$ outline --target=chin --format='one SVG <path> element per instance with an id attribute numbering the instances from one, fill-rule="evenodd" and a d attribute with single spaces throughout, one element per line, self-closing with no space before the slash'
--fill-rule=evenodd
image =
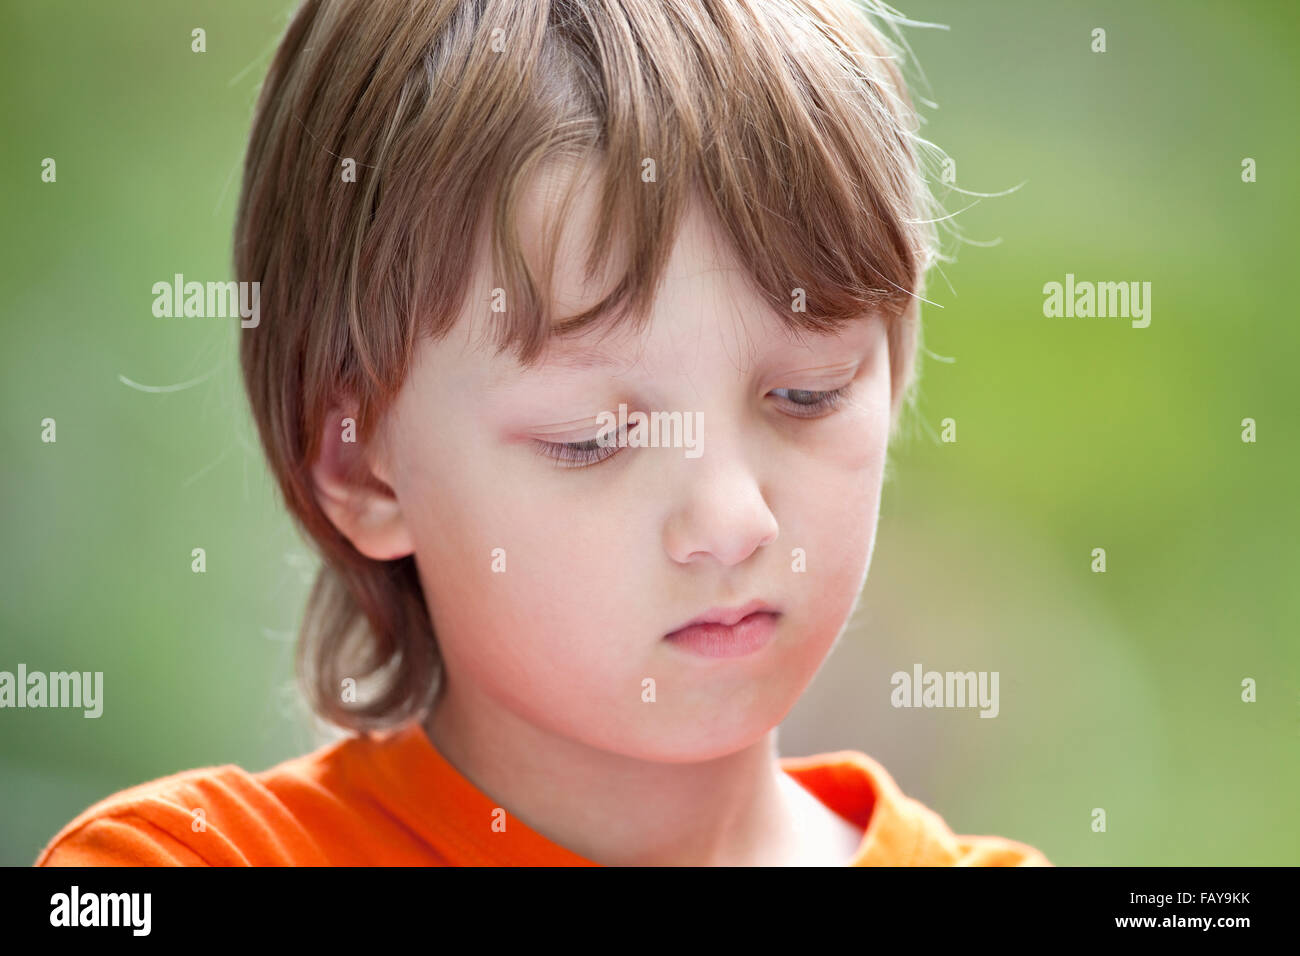
<path id="1" fill-rule="evenodd" d="M 726 757 L 761 743 L 771 730 L 778 726 L 788 710 L 773 707 L 769 701 L 761 714 L 747 713 L 721 726 L 697 714 L 685 713 L 670 723 L 659 722 L 632 741 L 626 741 L 616 751 L 638 760 L 668 764 L 700 763 Z M 716 705 L 720 708 L 727 706 L 727 699 L 720 697 Z"/>

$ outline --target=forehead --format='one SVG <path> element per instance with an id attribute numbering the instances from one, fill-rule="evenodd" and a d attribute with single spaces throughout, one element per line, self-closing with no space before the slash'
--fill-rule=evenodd
<path id="1" fill-rule="evenodd" d="M 582 164 L 552 162 L 528 187 L 520 201 L 519 223 L 521 247 L 535 275 L 546 276 L 545 241 L 554 234 L 556 262 L 551 293 L 558 319 L 582 313 L 609 294 L 629 267 L 628 254 L 629 244 L 615 235 L 610 257 L 599 274 L 588 276 L 585 269 L 598 224 L 601 168 L 591 159 Z M 749 287 L 748 275 L 703 198 L 694 190 L 673 238 L 673 246 L 656 300 L 684 289 L 686 294 L 708 294 L 736 301 L 757 293 Z M 567 208 L 562 207 L 565 189 L 573 188 Z M 653 182 L 644 188 L 658 188 Z"/>
<path id="2" fill-rule="evenodd" d="M 493 289 L 500 285 L 490 274 L 491 260 L 485 243 L 481 246 L 466 310 L 457 326 L 466 326 L 466 341 L 492 369 L 492 384 L 531 371 L 578 371 L 625 368 L 648 352 L 662 355 L 665 344 L 681 357 L 708 345 L 701 336 L 722 333 L 732 340 L 730 350 L 759 345 L 768 340 L 790 342 L 794 338 L 753 283 L 705 202 L 697 194 L 685 209 L 650 313 L 639 332 L 632 320 L 603 319 L 576 333 L 552 336 L 535 367 L 525 368 L 508 351 L 497 355 L 493 342 L 494 323 L 501 318 L 489 308 Z M 598 221 L 599 169 L 593 161 L 552 162 L 535 175 L 521 193 L 517 215 L 520 246 L 541 293 L 546 295 L 545 278 L 551 276 L 549 295 L 557 321 L 583 313 L 611 293 L 627 268 L 626 245 L 617 242 L 600 274 L 588 275 L 585 268 Z M 556 253 L 553 271 L 544 258 L 549 242 Z M 566 189 L 574 189 L 565 208 Z"/>

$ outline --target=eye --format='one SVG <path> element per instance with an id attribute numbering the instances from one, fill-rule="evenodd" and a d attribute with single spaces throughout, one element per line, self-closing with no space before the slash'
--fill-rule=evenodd
<path id="1" fill-rule="evenodd" d="M 566 468 L 584 467 L 597 464 L 608 459 L 618 452 L 622 446 L 619 442 L 628 430 L 624 428 L 615 439 L 612 432 L 604 448 L 599 444 L 597 438 L 575 443 L 557 443 L 535 440 L 538 454 L 553 461 L 557 467 Z"/>
<path id="2" fill-rule="evenodd" d="M 824 391 L 815 391 L 785 388 L 775 389 L 770 393 L 781 399 L 788 412 L 795 417 L 808 418 L 822 417 L 837 408 L 846 397 L 852 384 L 834 390 Z"/>

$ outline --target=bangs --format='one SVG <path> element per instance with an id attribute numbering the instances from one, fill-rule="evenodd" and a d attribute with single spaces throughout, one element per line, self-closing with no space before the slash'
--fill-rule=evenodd
<path id="1" fill-rule="evenodd" d="M 915 123 L 891 49 L 859 19 L 843 19 L 839 5 L 782 1 L 745 4 L 563 2 L 535 7 L 537 19 L 505 28 L 516 39 L 496 66 L 521 80 L 490 104 L 466 84 L 461 93 L 501 120 L 501 138 L 484 137 L 486 156 L 501 157 L 489 175 L 500 185 L 489 208 L 492 264 L 508 308 L 494 319 L 499 350 L 510 349 L 525 366 L 538 360 L 550 336 L 575 334 L 601 322 L 645 324 L 688 202 L 705 203 L 758 290 L 791 329 L 827 332 L 868 313 L 902 314 L 919 292 L 935 234 L 924 227 L 933 203 L 916 170 Z M 593 158 L 600 193 L 584 264 L 588 279 L 606 275 L 616 255 L 619 272 L 607 296 L 578 315 L 556 315 L 552 291 L 559 233 L 583 177 L 574 176 L 541 243 L 545 251 L 536 273 L 524 254 L 518 218 L 523 192 L 535 184 L 541 168 L 555 159 L 575 168 Z M 438 69 L 467 77 L 477 72 L 469 62 Z"/>

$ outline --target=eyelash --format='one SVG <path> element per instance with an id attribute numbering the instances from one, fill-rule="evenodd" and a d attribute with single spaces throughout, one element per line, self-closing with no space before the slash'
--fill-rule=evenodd
<path id="1" fill-rule="evenodd" d="M 829 412 L 839 407 L 850 391 L 852 382 L 837 389 L 826 391 L 816 391 L 796 389 L 779 389 L 773 390 L 804 395 L 816 396 L 816 400 L 812 402 L 793 402 L 787 397 L 786 401 L 793 407 L 814 412 L 810 415 L 804 411 L 794 413 L 797 418 L 812 418 L 821 417 L 821 413 Z"/>
<path id="2" fill-rule="evenodd" d="M 556 443 L 541 441 L 536 441 L 538 454 L 553 461 L 557 467 L 573 468 L 593 465 L 608 459 L 620 450 L 617 444 L 605 447 L 598 446 L 595 438 L 580 443 Z M 625 430 L 620 435 L 626 434 Z"/>
<path id="3" fill-rule="evenodd" d="M 607 447 L 598 446 L 594 438 L 583 442 L 571 443 L 556 443 L 536 440 L 537 454 L 554 462 L 557 467 L 572 468 L 587 467 L 607 460 L 619 451 L 621 446 L 617 443 Z M 839 407 L 850 391 L 851 383 L 837 389 L 821 391 L 794 389 L 777 389 L 773 392 L 787 392 L 785 399 L 789 407 L 803 410 L 791 413 L 793 417 L 804 419 L 819 418 Z M 813 402 L 795 402 L 788 397 L 790 393 L 806 396 L 816 396 Z M 619 435 L 620 439 L 625 435 L 625 431 Z"/>

